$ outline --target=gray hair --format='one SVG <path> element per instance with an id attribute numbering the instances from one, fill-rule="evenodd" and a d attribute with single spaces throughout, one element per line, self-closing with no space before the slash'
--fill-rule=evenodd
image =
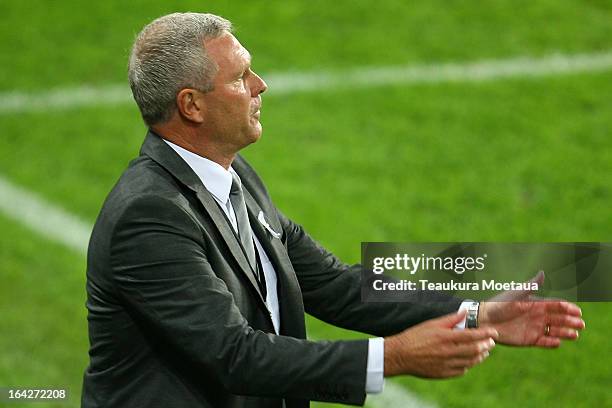
<path id="1" fill-rule="evenodd" d="M 215 38 L 232 31 L 232 24 L 228 20 L 212 14 L 194 13 L 173 13 L 159 18 L 144 27 L 135 40 L 129 60 L 128 77 L 133 96 L 141 112 L 144 121 L 148 126 L 169 121 L 176 108 L 176 95 L 181 89 L 192 88 L 205 92 L 213 90 L 213 79 L 218 67 L 207 55 L 203 42 L 208 39 Z"/>

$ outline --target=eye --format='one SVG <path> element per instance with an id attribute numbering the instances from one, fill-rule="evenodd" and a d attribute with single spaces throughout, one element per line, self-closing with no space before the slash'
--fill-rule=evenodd
<path id="1" fill-rule="evenodd" d="M 235 80 L 237 82 L 239 82 L 245 79 L 248 73 L 248 71 L 244 71 L 244 72 L 238 75 Z"/>

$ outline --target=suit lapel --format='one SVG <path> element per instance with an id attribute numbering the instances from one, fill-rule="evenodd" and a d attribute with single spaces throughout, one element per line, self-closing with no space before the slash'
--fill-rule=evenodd
<path id="1" fill-rule="evenodd" d="M 266 251 L 267 254 L 272 256 L 276 264 L 283 264 L 289 261 L 285 254 L 286 250 L 282 243 L 279 239 L 272 237 L 271 233 L 265 229 L 258 219 L 259 213 L 263 213 L 261 208 L 246 188 L 244 188 L 243 191 L 249 217 L 249 221 L 253 231 L 257 236 L 260 242 Z"/>
<path id="2" fill-rule="evenodd" d="M 164 168 L 185 185 L 195 192 L 199 201 L 208 215 L 215 225 L 232 255 L 240 267 L 241 271 L 248 280 L 253 288 L 256 292 L 262 306 L 267 310 L 265 302 L 256 279 L 255 274 L 250 265 L 243 250 L 226 217 L 210 193 L 203 185 L 201 181 L 185 161 L 169 146 L 157 135 L 149 131 L 141 149 L 141 153 L 148 156 Z"/>
<path id="3" fill-rule="evenodd" d="M 250 282 L 253 287 L 257 292 L 259 298 L 265 307 L 265 301 L 259 287 L 255 274 L 235 234 L 231 228 L 229 221 L 218 205 L 210 193 L 203 186 L 197 190 L 197 196 L 222 236 L 231 253 L 240 266 L 242 271 Z"/>
<path id="4" fill-rule="evenodd" d="M 288 335 L 298 338 L 306 338 L 304 319 L 304 309 L 302 301 L 302 294 L 294 271 L 286 249 L 280 239 L 273 237 L 271 233 L 264 228 L 258 219 L 260 212 L 264 212 L 249 192 L 245 187 L 243 190 L 252 229 L 259 240 L 269 258 L 273 262 L 278 282 L 278 296 L 280 308 L 281 328 L 281 334 Z M 275 232 L 281 232 L 280 229 Z"/>

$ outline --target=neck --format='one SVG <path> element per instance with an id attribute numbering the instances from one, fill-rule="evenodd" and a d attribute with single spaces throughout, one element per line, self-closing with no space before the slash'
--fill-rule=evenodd
<path id="1" fill-rule="evenodd" d="M 209 138 L 198 135 L 195 128 L 184 128 L 179 129 L 168 123 L 162 125 L 152 126 L 151 129 L 157 134 L 163 138 L 193 153 L 212 161 L 216 162 L 227 170 L 231 165 L 237 152 L 233 151 L 229 151 L 214 143 Z"/>

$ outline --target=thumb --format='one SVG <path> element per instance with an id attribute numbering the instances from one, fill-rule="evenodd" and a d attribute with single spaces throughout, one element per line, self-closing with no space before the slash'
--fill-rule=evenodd
<path id="1" fill-rule="evenodd" d="M 517 300 L 522 299 L 526 299 L 530 298 L 533 292 L 537 292 L 542 286 L 545 278 L 545 274 L 543 270 L 539 270 L 535 276 L 528 281 L 530 283 L 536 283 L 538 288 L 537 290 L 532 290 L 528 289 L 520 291 L 515 295 L 517 299 Z"/>
<path id="2" fill-rule="evenodd" d="M 435 319 L 431 321 L 435 326 L 446 328 L 454 328 L 456 324 L 462 322 L 465 318 L 467 311 L 466 309 L 462 309 L 455 313 L 451 313 Z"/>
<path id="3" fill-rule="evenodd" d="M 543 270 L 542 270 L 540 270 L 530 281 L 530 282 L 537 283 L 539 288 L 544 282 L 545 276 L 545 274 Z"/>
<path id="4" fill-rule="evenodd" d="M 492 302 L 513 301 L 520 301 L 529 300 L 533 292 L 536 292 L 529 289 L 523 289 L 519 290 L 508 290 L 499 294 L 495 296 L 491 299 Z M 544 271 L 540 270 L 536 275 L 527 282 L 530 283 L 537 283 L 539 289 L 541 287 L 544 281 L 545 276 Z"/>

